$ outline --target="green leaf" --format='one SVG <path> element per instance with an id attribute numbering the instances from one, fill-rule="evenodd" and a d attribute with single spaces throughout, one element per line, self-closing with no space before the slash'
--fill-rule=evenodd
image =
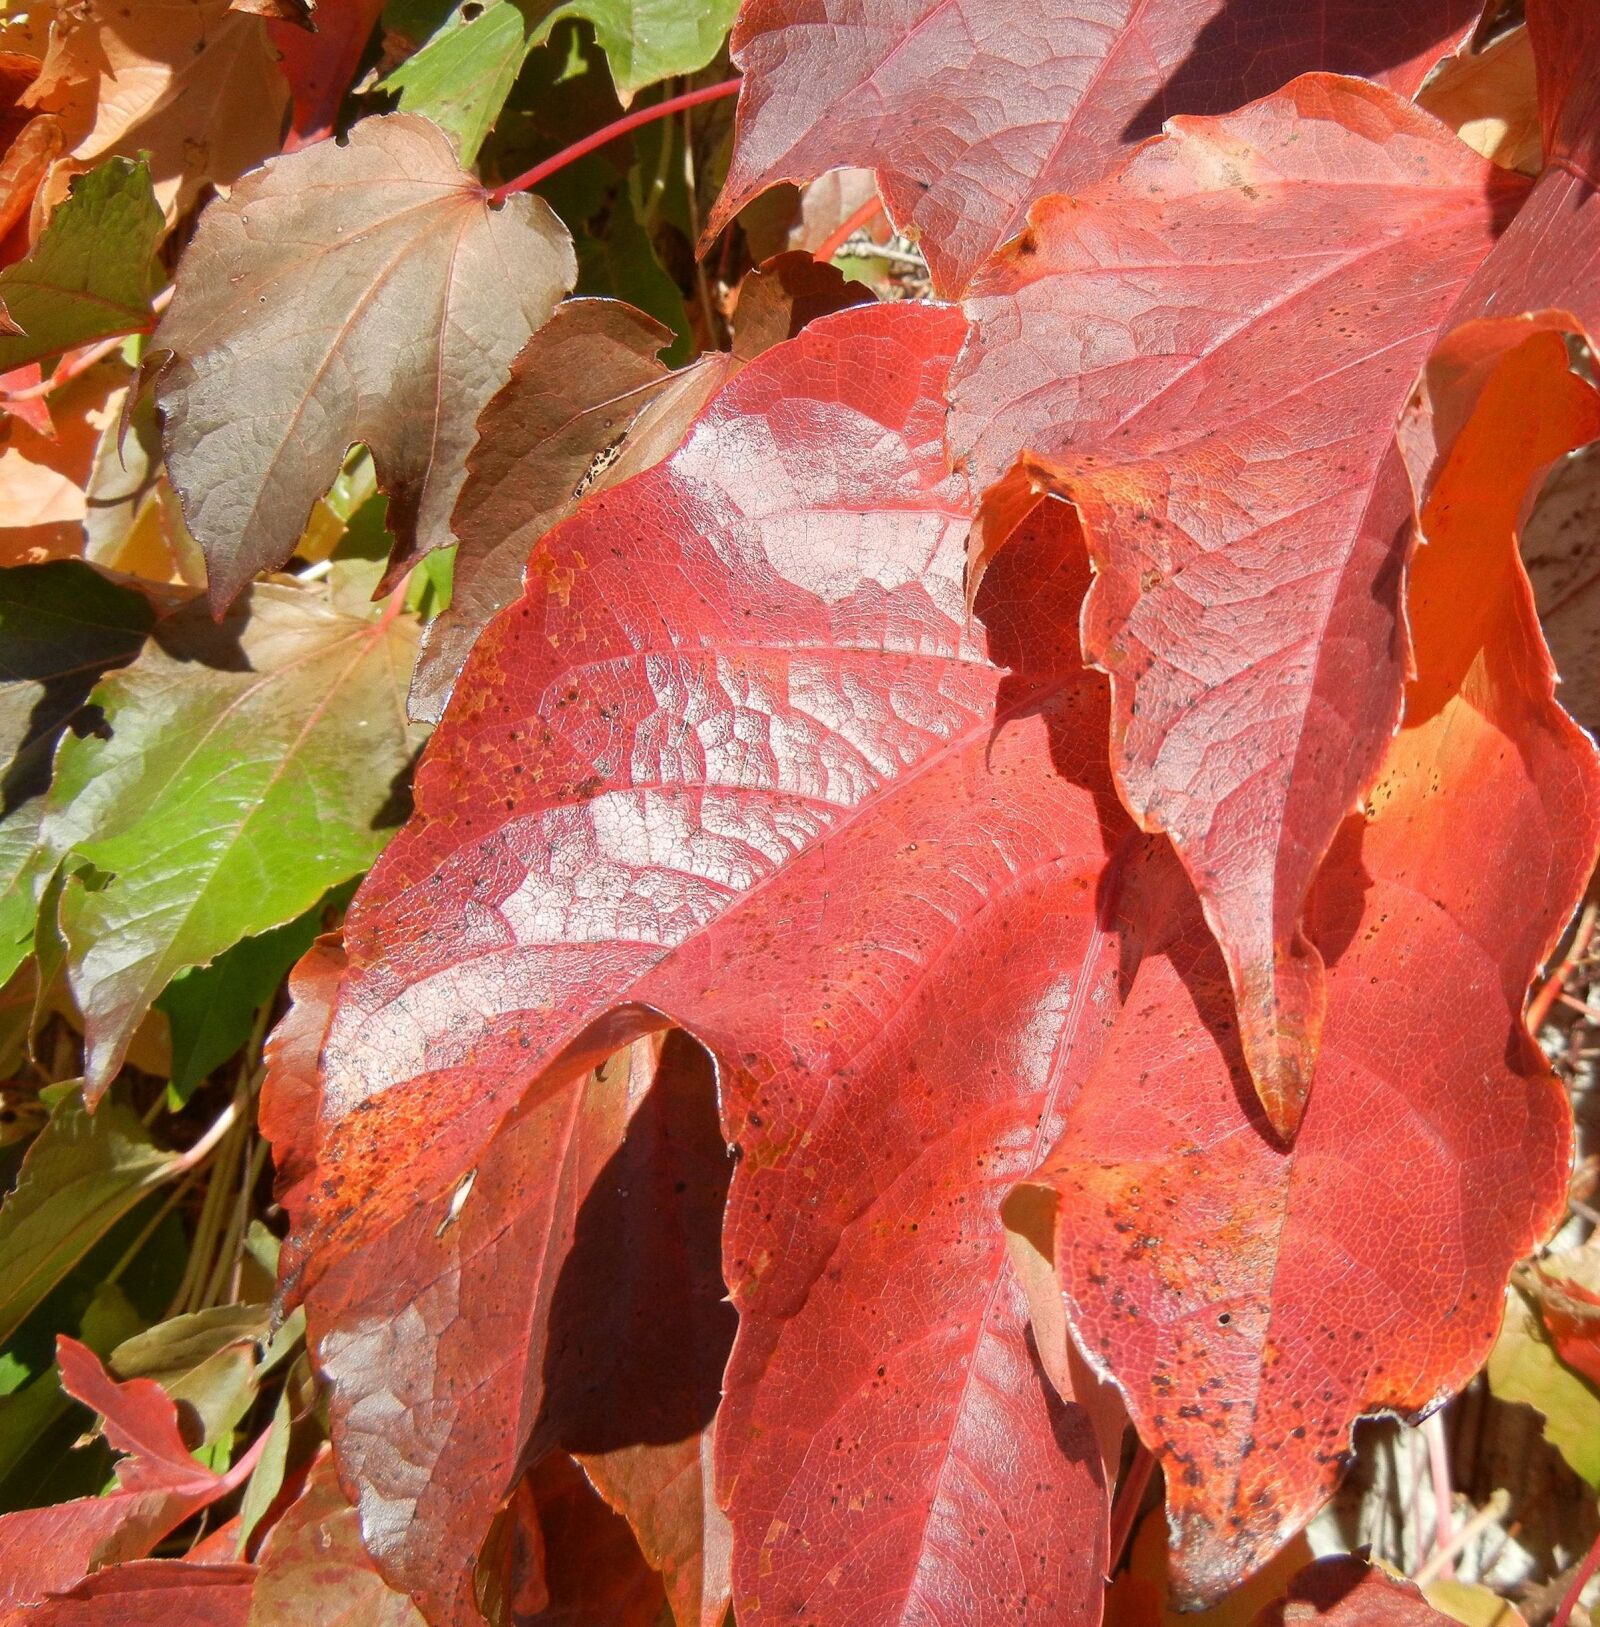
<path id="1" fill-rule="evenodd" d="M 60 734 L 104 671 L 135 657 L 156 617 L 147 599 L 73 560 L 0 571 L 0 983 L 6 982 L 32 947 L 39 892 L 49 877 L 37 837 L 52 757 Z"/>
<path id="2" fill-rule="evenodd" d="M 245 938 L 263 933 L 302 916 L 329 888 L 367 869 L 406 813 L 408 768 L 421 735 L 405 717 L 404 698 L 419 636 L 413 621 L 387 613 L 361 618 L 339 613 L 308 588 L 258 584 L 217 624 L 198 600 L 159 625 L 144 655 L 95 691 L 107 729 L 62 743 L 44 825 L 45 840 L 66 857 L 58 920 L 68 948 L 67 976 L 85 1022 L 86 1090 L 93 1100 L 117 1072 L 136 1024 L 178 972 L 208 963 Z"/>
<path id="3" fill-rule="evenodd" d="M 478 10 L 473 6 L 470 21 L 459 7 L 421 49 L 382 81 L 379 88 L 399 92 L 399 109 L 427 117 L 450 133 L 463 165 L 471 165 L 500 112 L 530 50 L 547 35 L 543 20 L 530 23 L 520 7 L 508 0 Z"/>
<path id="4" fill-rule="evenodd" d="M 0 1207 L 0 1344 L 10 1340 L 33 1310 L 106 1232 L 172 1173 L 179 1155 L 155 1147 L 138 1116 L 117 1100 L 106 1100 L 92 1116 L 76 1094 L 60 1102 L 24 1158 L 16 1187 Z"/>
<path id="5" fill-rule="evenodd" d="M 226 1305 L 172 1318 L 121 1342 L 111 1354 L 110 1366 L 117 1379 L 148 1378 L 157 1381 L 174 1401 L 192 1406 L 203 1427 L 202 1446 L 226 1445 L 255 1396 L 259 1343 L 266 1338 L 269 1318 L 268 1306 Z"/>
<path id="6" fill-rule="evenodd" d="M 535 0 L 497 0 L 483 8 L 469 1 L 456 7 L 419 50 L 386 77 L 378 88 L 398 92 L 400 109 L 428 117 L 452 134 L 464 164 L 471 164 L 499 116 L 532 49 L 547 42 L 556 24 L 567 19 L 591 23 L 624 105 L 640 91 L 670 77 L 694 73 L 716 57 L 738 8 L 738 0 L 571 0 L 565 5 L 541 5 Z"/>
<path id="7" fill-rule="evenodd" d="M 320 900 L 314 908 L 287 925 L 241 941 L 208 965 L 179 973 L 155 1004 L 169 1019 L 171 1038 L 171 1071 L 168 1085 L 170 1106 L 180 1109 L 201 1081 L 248 1043 L 259 1009 L 271 999 L 291 966 L 310 946 L 318 932 L 325 901 Z"/>
<path id="8" fill-rule="evenodd" d="M 1505 1320 L 1486 1367 L 1490 1390 L 1502 1401 L 1528 1404 L 1545 1417 L 1543 1435 L 1561 1454 L 1574 1471 L 1593 1487 L 1600 1489 L 1600 1392 L 1559 1360 L 1530 1299 L 1515 1287 L 1508 1288 Z"/>
<path id="9" fill-rule="evenodd" d="M 114 158 L 75 180 L 29 255 L 0 272 L 0 312 L 9 319 L 0 338 L 0 373 L 96 340 L 143 329 L 151 318 L 151 301 L 161 283 L 161 272 L 153 253 L 165 227 L 162 213 L 155 200 L 146 163 Z"/>
<path id="10" fill-rule="evenodd" d="M 674 75 L 687 75 L 705 66 L 716 56 L 738 10 L 738 0 L 574 0 L 556 15 L 586 18 L 593 24 L 598 42 L 606 53 L 619 92 L 625 100 L 641 89 Z"/>

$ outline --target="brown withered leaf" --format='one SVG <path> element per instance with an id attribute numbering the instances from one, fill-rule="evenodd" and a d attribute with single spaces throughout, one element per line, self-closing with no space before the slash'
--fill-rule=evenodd
<path id="1" fill-rule="evenodd" d="M 533 335 L 513 364 L 511 378 L 481 415 L 478 444 L 451 523 L 459 539 L 451 605 L 427 629 L 410 693 L 412 716 L 435 722 L 441 717 L 465 658 L 488 620 L 521 593 L 526 563 L 541 537 L 574 510 L 584 496 L 615 483 L 621 471 L 635 473 L 671 452 L 701 405 L 727 376 L 729 358 L 713 356 L 675 375 L 655 358 L 672 334 L 655 320 L 619 300 L 583 299 L 567 302 Z M 633 451 L 625 465 L 620 458 L 625 447 Z"/>
<path id="2" fill-rule="evenodd" d="M 874 301 L 874 293 L 865 284 L 847 279 L 839 269 L 801 250 L 780 253 L 748 273 L 742 282 L 733 318 L 733 353 L 740 362 L 748 361 L 780 342 L 795 336 L 810 322 L 833 311 Z"/>
<path id="3" fill-rule="evenodd" d="M 26 106 L 60 115 L 66 124 L 69 157 L 80 170 L 113 153 L 132 158 L 148 151 L 156 195 L 169 219 L 195 200 L 205 183 L 227 184 L 278 147 L 289 92 L 260 19 L 230 8 L 230 0 L 82 0 L 54 11 L 43 69 L 24 99 Z"/>
<path id="4" fill-rule="evenodd" d="M 403 553 L 413 557 L 446 543 L 479 412 L 501 385 L 522 342 L 545 323 L 577 273 L 569 234 L 543 201 L 523 193 L 494 208 L 484 188 L 461 170 L 446 135 L 423 118 L 389 114 L 357 123 L 345 144 L 319 142 L 268 162 L 207 210 L 179 269 L 175 297 L 154 337 L 153 350 L 168 353 L 157 388 L 168 465 L 190 529 L 206 554 L 213 606 L 226 606 L 253 575 L 290 558 L 315 501 L 328 489 L 352 443 L 366 443 L 390 498 L 389 518 Z"/>

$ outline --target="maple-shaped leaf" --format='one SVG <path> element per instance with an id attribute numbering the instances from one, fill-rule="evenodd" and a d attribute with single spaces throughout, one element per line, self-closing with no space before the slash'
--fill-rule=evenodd
<path id="1" fill-rule="evenodd" d="M 629 1038 L 672 1021 L 692 1031 L 716 1057 L 724 1134 L 741 1148 L 724 1230 L 723 1265 L 740 1321 L 717 1428 L 718 1483 L 733 1526 L 734 1610 L 926 1613 L 980 1625 L 1014 1619 L 1020 1601 L 1050 1619 L 1091 1620 L 1102 1590 L 1107 1511 L 1090 1421 L 1057 1397 L 1033 1356 L 998 1206 L 1047 1146 L 1116 999 L 1117 951 L 1097 901 L 1109 854 L 1129 833 L 1104 771 L 1104 686 L 1077 655 L 1075 615 L 1088 570 L 1066 506 L 1051 503 L 989 573 L 972 622 L 963 587 L 970 499 L 944 463 L 945 380 L 966 326 L 951 311 L 902 304 L 839 312 L 757 358 L 714 399 L 671 459 L 588 502 L 539 546 L 523 594 L 479 640 L 416 782 L 419 814 L 356 899 L 313 1120 L 298 1067 L 281 1118 L 268 1080 L 266 1120 L 292 1171 L 288 1284 L 303 1293 L 342 1470 L 379 1566 L 438 1622 L 471 1622 L 471 1560 L 535 1424 L 563 1400 L 548 1357 L 567 1262 L 634 1108 L 620 1079 L 590 1070 Z"/>
<path id="2" fill-rule="evenodd" d="M 1084 613 L 1084 651 L 1113 679 L 1113 761 L 1124 800 L 1146 829 L 1167 831 L 1195 882 L 1230 966 L 1250 1069 L 1275 1127 L 1292 1135 L 1315 1067 L 1325 997 L 1320 956 L 1301 931 L 1301 904 L 1338 826 L 1374 772 L 1397 719 L 1407 658 L 1398 597 L 1414 524 L 1411 494 L 1393 428 L 1436 330 L 1526 184 L 1493 169 L 1430 116 L 1360 81 L 1311 75 L 1249 108 L 1216 120 L 1180 120 L 1097 189 L 1036 206 L 1029 229 L 982 272 L 969 305 L 978 333 L 953 387 L 952 447 L 986 487 L 1028 456 L 1013 482 L 1062 491 L 1081 511 L 1099 574 Z"/>
<path id="3" fill-rule="evenodd" d="M 353 443 L 368 445 L 390 498 L 389 522 L 407 556 L 446 544 L 478 413 L 503 382 L 523 341 L 546 321 L 577 275 L 570 237 L 543 201 L 523 193 L 493 207 L 485 190 L 461 169 L 444 134 L 421 118 L 390 114 L 357 123 L 344 144 L 324 140 L 268 162 L 207 209 L 179 268 L 174 299 L 151 343 L 171 355 L 156 386 L 169 468 L 191 530 L 205 551 L 213 606 L 226 606 L 256 572 L 277 567 L 292 555 L 315 501 L 328 489 Z"/>
<path id="4" fill-rule="evenodd" d="M 256 1568 L 244 1563 L 197 1564 L 175 1559 L 132 1561 L 100 1570 L 70 1588 L 56 1592 L 29 1609 L 24 1619 L 32 1627 L 252 1627 L 257 1619 L 252 1607 Z M 298 1619 L 299 1627 L 317 1627 L 329 1618 L 318 1615 L 315 1595 L 302 1602 L 304 1612 Z"/>
<path id="5" fill-rule="evenodd" d="M 48 50 L 39 76 L 23 100 L 31 107 L 61 114 L 71 160 L 83 167 L 114 153 L 130 159 L 148 154 L 157 200 L 170 219 L 192 204 L 206 184 L 226 185 L 277 148 L 288 92 L 260 18 L 230 9 L 230 0 L 82 0 L 52 8 Z"/>
<path id="6" fill-rule="evenodd" d="M 189 1516 L 239 1487 L 253 1462 L 249 1453 L 225 1477 L 214 1473 L 191 1456 L 179 1432 L 175 1407 L 161 1387 L 147 1378 L 116 1383 L 86 1347 L 63 1335 L 56 1341 L 62 1388 L 102 1415 L 106 1441 L 125 1456 L 118 1462 L 116 1486 L 102 1496 L 0 1515 L 0 1609 L 11 1609 L 73 1586 L 89 1571 L 142 1557 Z"/>
<path id="7" fill-rule="evenodd" d="M 804 181 L 840 165 L 874 165 L 889 214 L 921 240 L 937 290 L 959 293 L 978 264 L 1025 225 L 1029 203 L 1048 194 L 1076 192 L 1099 180 L 1128 146 L 1157 132 L 1169 116 L 1223 113 L 1311 69 L 1371 75 L 1410 95 L 1437 59 L 1469 34 L 1482 9 L 1476 0 L 1424 0 L 1377 15 L 1365 0 L 1162 0 L 886 0 L 751 0 L 742 10 L 732 37 L 733 57 L 745 73 L 728 181 L 707 225 L 708 240 L 760 191 L 780 181 Z"/>
<path id="8" fill-rule="evenodd" d="M 564 302 L 518 354 L 509 379 L 478 420 L 478 440 L 450 526 L 459 539 L 449 605 L 425 630 L 409 699 L 413 716 L 437 721 L 471 647 L 489 620 L 521 593 L 525 566 L 540 538 L 574 510 L 581 496 L 660 459 L 676 445 L 693 416 L 727 375 L 727 358 L 709 357 L 698 367 L 675 376 L 656 357 L 673 336 L 653 319 L 620 300 L 576 299 Z M 658 400 L 667 411 L 644 414 Z M 618 463 L 625 447 L 632 452 L 628 463 Z"/>
<path id="9" fill-rule="evenodd" d="M 1331 1627 L 1448 1627 L 1453 1618 L 1434 1608 L 1414 1583 L 1387 1573 L 1352 1556 L 1338 1555 L 1319 1560 L 1302 1571 L 1291 1585 L 1283 1601 L 1261 1612 L 1255 1627 L 1310 1627 L 1319 1622 Z"/>
<path id="10" fill-rule="evenodd" d="M 1039 1178 L 1058 1194 L 1057 1258 L 1074 1333 L 1098 1369 L 1114 1378 L 1166 1473 L 1174 1591 L 1182 1604 L 1219 1599 L 1299 1527 L 1335 1484 L 1356 1415 L 1384 1407 L 1415 1416 L 1464 1383 L 1486 1356 L 1499 1324 L 1505 1273 L 1563 1214 L 1571 1128 L 1565 1096 L 1523 1023 L 1524 991 L 1582 893 L 1600 835 L 1600 769 L 1592 744 L 1560 709 L 1515 540 L 1527 488 L 1555 456 L 1600 432 L 1600 397 L 1568 370 L 1564 333 L 1510 321 L 1465 328 L 1433 359 L 1415 416 L 1460 426 L 1413 473 L 1428 498 L 1407 602 L 1417 661 L 1401 727 L 1361 810 L 1344 823 L 1314 891 L 1307 923 L 1329 966 L 1328 1016 L 1318 1081 L 1292 1148 L 1273 1140 L 1243 1077 L 1221 962 L 1161 865 L 1129 877 L 1129 908 L 1145 934 L 1121 1020 Z"/>
<path id="11" fill-rule="evenodd" d="M 153 255 L 164 225 L 152 194 L 148 167 L 142 162 L 113 159 L 77 179 L 27 257 L 0 270 L 0 371 L 8 371 L 100 338 L 140 331 L 151 319 L 151 303 L 163 276 Z"/>
<path id="12" fill-rule="evenodd" d="M 96 689 L 103 727 L 63 741 L 41 828 L 41 843 L 66 866 L 59 907 L 70 984 L 85 1023 L 85 1092 L 95 1101 L 119 1068 L 135 1026 L 178 971 L 208 963 L 242 939 L 302 916 L 330 886 L 367 868 L 405 812 L 397 794 L 421 736 L 405 720 L 403 691 L 418 639 L 414 622 L 389 610 L 367 618 L 340 614 L 307 590 L 263 583 L 217 624 L 199 600 L 159 623 L 141 657 Z"/>

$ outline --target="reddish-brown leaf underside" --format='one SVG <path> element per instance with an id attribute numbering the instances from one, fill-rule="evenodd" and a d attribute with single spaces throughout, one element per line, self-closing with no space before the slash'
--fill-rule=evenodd
<path id="1" fill-rule="evenodd" d="M 1238 996 L 1246 1059 L 1276 1129 L 1292 1134 L 1315 1064 L 1325 999 L 1320 958 L 1300 929 L 1302 902 L 1337 827 L 1375 771 L 1397 716 L 1407 655 L 1397 607 L 1414 506 L 1394 441 L 1395 422 L 1438 326 L 1526 184 L 1493 169 L 1429 115 L 1359 80 L 1310 76 L 1238 113 L 1212 120 L 1182 119 L 1094 191 L 1036 205 L 1029 229 L 981 273 L 968 306 L 977 330 L 954 385 L 951 445 L 986 489 L 1029 456 L 1011 482 L 1063 491 L 1079 507 L 1099 572 L 1083 617 L 1084 654 L 1113 678 L 1113 763 L 1124 800 L 1145 828 L 1169 833 L 1199 890 Z"/>
<path id="2" fill-rule="evenodd" d="M 156 389 L 168 467 L 190 528 L 206 553 L 212 606 L 225 607 L 259 570 L 278 568 L 292 555 L 316 499 L 326 492 L 352 444 L 364 443 L 373 455 L 401 556 L 410 557 L 450 542 L 450 512 L 461 487 L 478 413 L 500 387 L 525 339 L 545 322 L 576 274 L 570 237 L 543 201 L 524 193 L 492 208 L 486 190 L 460 168 L 447 137 L 426 119 L 397 114 L 362 120 L 343 142 L 323 141 L 269 161 L 208 207 L 183 259 L 174 297 L 151 344 L 167 356 Z"/>
<path id="3" fill-rule="evenodd" d="M 1566 1100 L 1521 1020 L 1525 988 L 1581 893 L 1600 833 L 1600 775 L 1592 745 L 1553 701 L 1553 676 L 1515 544 L 1527 484 L 1556 456 L 1600 432 L 1600 399 L 1568 371 L 1563 335 L 1520 322 L 1466 329 L 1442 347 L 1417 412 L 1462 424 L 1437 468 L 1414 471 L 1428 498 L 1408 598 L 1417 665 L 1402 724 L 1362 810 L 1344 823 L 1312 896 L 1307 925 L 1328 964 L 1328 1015 L 1318 1080 L 1292 1150 L 1261 1133 L 1260 1111 L 1227 1042 L 1232 1008 L 1219 956 L 1159 871 L 1129 880 L 1152 900 L 1129 910 L 1147 934 L 1120 1022 L 1040 1177 L 1059 1193 L 1057 1257 L 1073 1327 L 1085 1351 L 1122 1386 L 1138 1428 L 1165 1467 L 1176 1595 L 1199 1602 L 1220 1598 L 1297 1528 L 1333 1486 L 1355 1416 L 1384 1406 L 1413 1415 L 1453 1391 L 1479 1366 L 1497 1330 L 1508 1265 L 1540 1241 L 1562 1212 L 1570 1135 Z"/>
<path id="4" fill-rule="evenodd" d="M 1293 1581 L 1284 1600 L 1262 1611 L 1255 1627 L 1311 1627 L 1320 1622 L 1329 1627 L 1447 1627 L 1451 1619 L 1432 1607 L 1412 1582 L 1391 1576 L 1351 1556 L 1339 1555 L 1320 1560 L 1304 1569 Z"/>
<path id="5" fill-rule="evenodd" d="M 1312 69 L 1371 76 L 1410 96 L 1438 57 L 1462 42 L 1479 18 L 1480 0 L 1414 0 L 1404 7 L 1354 0 L 1027 0 L 753 0 L 742 8 L 731 43 L 743 73 L 733 164 L 707 229 L 712 236 L 759 192 L 780 181 L 804 182 L 834 167 L 871 164 L 892 218 L 920 236 L 938 290 L 955 294 L 996 246 L 1023 228 L 1029 203 L 1048 194 L 1076 192 L 1099 180 L 1128 146 L 1157 132 L 1168 116 L 1225 112 Z"/>
<path id="6" fill-rule="evenodd" d="M 950 310 L 901 307 L 840 312 L 765 354 L 722 391 L 668 462 L 587 504 L 534 554 L 525 595 L 484 633 L 417 779 L 419 816 L 388 851 L 349 919 L 350 962 L 327 1041 L 320 1118 L 290 1250 L 331 1394 L 336 1449 L 375 1557 L 440 1622 L 471 1621 L 469 1561 L 526 1443 L 562 1428 L 552 1328 L 567 1256 L 633 1107 L 618 1080 L 589 1070 L 627 1037 L 672 1021 L 696 1033 L 718 1059 L 724 1131 L 741 1149 L 723 1240 L 724 1271 L 741 1320 L 717 1432 L 720 1489 L 732 1521 L 735 1610 L 847 1621 L 934 1612 L 969 1622 L 1096 1620 L 1105 1537 L 1102 1479 L 1089 1421 L 1057 1400 L 1034 1359 L 997 1212 L 1005 1193 L 1040 1157 L 1101 1037 L 1115 991 L 1115 945 L 1099 908 L 1109 854 L 1130 834 L 1104 774 L 1104 684 L 1080 665 L 1074 625 L 1087 567 L 1068 508 L 1049 504 L 987 580 L 975 624 L 964 609 L 967 494 L 943 463 L 944 384 L 965 324 Z"/>

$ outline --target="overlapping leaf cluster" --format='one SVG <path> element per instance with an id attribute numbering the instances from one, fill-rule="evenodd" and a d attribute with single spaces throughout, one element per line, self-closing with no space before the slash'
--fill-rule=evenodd
<path id="1" fill-rule="evenodd" d="M 1567 1214 L 1572 1112 L 1528 1025 L 1524 997 L 1581 898 L 1600 844 L 1600 760 L 1561 702 L 1519 542 L 1546 472 L 1600 436 L 1590 334 L 1600 330 L 1600 13 L 1580 0 L 1528 0 L 1525 23 L 1477 3 L 919 0 L 537 6 L 360 0 L 88 0 L 6 22 L 0 608 L 6 679 L 0 1035 L 22 1155 L 0 1219 L 0 1606 L 19 1622 L 816 1623 L 1157 1621 L 1167 1602 L 1277 1620 L 1443 1620 L 1417 1589 L 1347 1560 L 1299 1570 L 1301 1531 L 1335 1489 L 1362 1415 L 1423 1416 L 1488 1368 L 1592 1483 L 1599 1321 L 1589 1247 L 1523 1266 Z M 1108 1593 L 1154 1464 L 1170 1542 L 1164 1586 L 1150 1519 Z"/>

